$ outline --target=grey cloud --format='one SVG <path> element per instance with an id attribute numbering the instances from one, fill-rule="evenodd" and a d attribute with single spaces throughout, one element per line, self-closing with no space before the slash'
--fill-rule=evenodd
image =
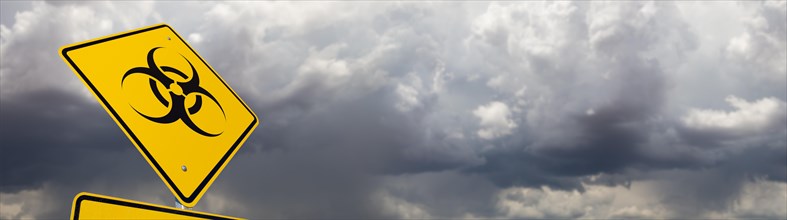
<path id="1" fill-rule="evenodd" d="M 535 57 L 524 61 L 537 64 L 519 71 L 524 75 L 533 74 L 537 82 L 527 83 L 528 93 L 535 94 L 524 99 L 526 116 L 524 124 L 531 126 L 522 131 L 523 135 L 530 137 L 511 153 L 490 154 L 486 161 L 510 161 L 515 164 L 527 164 L 536 159 L 532 166 L 512 166 L 511 178 L 540 179 L 526 175 L 529 171 L 523 171 L 521 177 L 515 169 L 545 169 L 548 173 L 571 176 L 591 175 L 599 172 L 616 173 L 647 160 L 647 155 L 642 154 L 640 148 L 645 145 L 660 123 L 657 118 L 663 108 L 667 86 L 667 77 L 658 61 L 648 57 L 648 53 L 654 53 L 651 48 L 672 44 L 672 39 L 665 37 L 674 33 L 678 35 L 692 35 L 685 32 L 684 24 L 671 18 L 676 12 L 674 7 L 669 5 L 642 3 L 624 3 L 626 4 L 603 5 L 569 4 L 546 16 L 555 16 L 560 19 L 543 20 L 548 24 L 587 18 L 573 25 L 562 24 L 574 43 L 555 44 L 545 55 L 572 54 L 582 54 L 574 59 L 563 59 L 559 56 Z M 538 27 L 539 23 L 528 25 L 507 27 L 511 33 Z M 523 7 L 508 13 L 535 13 Z M 527 45 L 528 38 L 521 38 L 518 45 Z M 597 72 L 596 65 L 605 65 L 604 72 Z M 526 53 L 535 49 L 524 47 Z M 505 170 L 505 168 L 491 168 L 491 170 Z M 510 155 L 522 155 L 521 159 Z M 490 162 L 485 165 L 493 166 L 494 162 Z M 536 171 L 535 176 L 543 175 Z M 578 186 L 576 179 L 573 185 Z"/>
<path id="2" fill-rule="evenodd" d="M 63 6 L 53 5 L 47 2 L 32 2 L 32 10 L 15 13 L 15 23 L 10 26 L 3 26 L 1 33 L 2 37 L 2 57 L 0 70 L 3 74 L 0 82 L 3 99 L 12 96 L 16 93 L 54 88 L 73 92 L 78 91 L 88 93 L 83 88 L 82 83 L 72 74 L 68 74 L 68 67 L 63 64 L 58 52 L 59 48 L 66 45 L 138 26 L 143 23 L 151 23 L 134 21 L 133 15 L 142 14 L 145 9 L 144 4 L 132 4 L 124 3 L 118 5 L 89 2 L 78 4 L 60 2 Z M 120 6 L 128 13 L 128 17 L 116 17 L 114 12 L 118 12 Z M 143 19 L 147 16 L 138 16 Z"/>
<path id="3" fill-rule="evenodd" d="M 416 174 L 408 174 L 386 177 L 382 179 L 383 191 L 385 196 L 403 200 L 412 203 L 415 207 L 420 207 L 427 213 L 432 216 L 475 216 L 479 217 L 495 215 L 495 196 L 498 188 L 486 179 L 481 176 L 475 175 L 465 175 L 455 172 L 428 172 Z M 425 216 L 410 216 L 411 219 Z M 404 216 L 395 216 L 394 217 L 401 218 Z"/>
<path id="4" fill-rule="evenodd" d="M 787 179 L 787 130 L 783 110 L 777 110 L 759 130 L 717 130 L 690 126 L 684 121 L 696 109 L 728 113 L 735 112 L 726 105 L 711 105 L 732 94 L 751 103 L 766 97 L 784 103 L 784 82 L 750 79 L 747 70 L 763 67 L 767 74 L 780 76 L 778 58 L 784 43 L 782 2 L 750 4 L 735 9 L 760 20 L 742 25 L 741 34 L 750 34 L 748 50 L 727 50 L 730 40 L 703 41 L 706 30 L 689 22 L 694 16 L 680 2 L 436 3 L 379 3 L 191 2 L 119 3 L 109 2 L 67 3 L 35 3 L 12 22 L 6 20 L 9 8 L 3 7 L 0 125 L 2 190 L 2 206 L 47 198 L 55 208 L 36 210 L 24 205 L 23 212 L 41 218 L 66 217 L 72 196 L 81 190 L 168 205 L 174 201 L 138 153 L 57 56 L 58 46 L 159 22 L 168 22 L 215 68 L 261 118 L 261 124 L 195 209 L 248 218 L 348 218 L 579 217 L 707 217 L 716 212 L 736 217 L 735 201 L 751 195 L 749 187 L 765 187 L 760 182 L 783 184 Z M 484 128 L 472 111 L 493 102 L 503 103 L 510 109 L 511 130 L 484 140 L 476 132 Z M 680 75 L 698 70 L 722 70 L 703 80 Z M 787 213 L 754 209 L 744 216 L 784 217 Z M 564 194 L 568 205 L 555 208 L 550 201 Z M 710 93 L 686 85 L 717 84 Z M 620 207 L 615 198 L 637 206 Z M 706 54 L 709 46 L 725 53 Z M 523 189 L 538 191 L 537 196 L 517 191 Z M 664 197 L 644 198 L 649 191 Z M 544 203 L 531 202 L 532 198 L 544 198 Z M 600 207 L 589 212 L 584 207 Z"/>
<path id="5" fill-rule="evenodd" d="M 65 216 L 70 210 L 69 206 L 73 197 L 78 193 L 90 189 L 94 192 L 111 195 L 121 195 L 127 198 L 140 198 L 136 189 L 152 182 L 160 185 L 159 180 L 149 169 L 144 160 L 110 118 L 98 104 L 75 94 L 59 90 L 41 90 L 33 92 L 18 94 L 12 98 L 4 97 L 0 110 L 0 117 L 4 121 L 0 126 L 0 139 L 4 140 L 0 159 L 2 173 L 0 193 L 11 194 L 23 192 L 44 193 L 38 198 L 47 201 L 26 201 L 22 214 L 33 214 L 39 218 Z M 144 189 L 148 194 L 142 196 L 160 196 L 166 193 L 163 185 L 158 191 L 149 187 Z M 24 193 L 19 199 L 27 200 Z M 33 205 L 38 202 L 45 204 Z"/>
<path id="6" fill-rule="evenodd" d="M 69 173 L 67 166 L 74 164 L 74 160 L 87 156 L 82 154 L 99 155 L 123 149 L 114 142 L 122 137 L 122 133 L 116 130 L 110 119 L 106 117 L 90 120 L 85 119 L 104 114 L 96 103 L 89 103 L 85 100 L 60 91 L 38 91 L 27 96 L 17 97 L 13 100 L 5 99 L 0 112 L 3 118 L 3 123 L 0 132 L 4 141 L 3 167 L 20 167 L 16 169 L 3 170 L 3 192 L 16 191 L 33 186 L 39 186 L 50 178 L 54 178 L 67 180 L 72 175 L 81 173 Z M 82 179 L 90 173 L 85 173 L 79 176 L 71 177 Z M 87 137 L 87 133 L 94 134 Z"/>

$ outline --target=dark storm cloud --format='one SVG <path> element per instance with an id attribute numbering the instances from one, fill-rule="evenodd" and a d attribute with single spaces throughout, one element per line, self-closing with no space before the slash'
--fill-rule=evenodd
<path id="1" fill-rule="evenodd" d="M 122 133 L 117 131 L 110 118 L 104 117 L 94 117 L 105 113 L 94 103 L 89 103 L 86 99 L 59 91 L 46 91 L 42 90 L 26 95 L 3 100 L 3 104 L 0 108 L 0 117 L 4 118 L 0 129 L 0 136 L 3 140 L 3 152 L 2 159 L 4 192 L 11 192 L 39 186 L 45 181 L 52 178 L 59 179 L 84 179 L 90 173 L 84 173 L 79 176 L 74 176 L 71 165 L 80 164 L 79 160 L 123 149 L 116 142 L 122 138 Z"/>
<path id="2" fill-rule="evenodd" d="M 57 90 L 40 90 L 4 98 L 0 110 L 0 116 L 3 122 L 0 126 L 0 138 L 3 142 L 0 158 L 0 169 L 2 187 L 0 193 L 10 193 L 44 189 L 48 195 L 44 198 L 49 200 L 41 210 L 31 209 L 33 213 L 38 212 L 40 217 L 62 216 L 70 210 L 66 204 L 70 204 L 73 196 L 87 188 L 91 188 L 106 194 L 122 195 L 127 193 L 116 189 L 122 189 L 131 192 L 147 182 L 159 181 L 150 171 L 144 160 L 103 109 L 94 101 L 71 93 Z M 150 194 L 157 195 L 162 194 L 153 190 Z"/>
<path id="3" fill-rule="evenodd" d="M 273 123 L 260 129 L 249 141 L 253 146 L 259 145 L 263 151 L 251 153 L 250 158 L 240 156 L 216 184 L 217 190 L 227 193 L 253 207 L 262 207 L 251 213 L 263 213 L 267 216 L 278 217 L 308 218 L 316 216 L 328 218 L 363 218 L 386 217 L 380 214 L 380 208 L 372 196 L 378 189 L 380 182 L 376 175 L 428 172 L 447 169 L 463 165 L 462 157 L 457 158 L 448 153 L 434 152 L 429 155 L 414 157 L 407 153 L 409 149 L 428 147 L 426 138 L 418 127 L 426 126 L 416 118 L 396 113 L 385 92 L 379 91 L 351 101 L 323 104 L 320 109 L 303 115 L 282 126 Z M 262 187 L 249 193 L 237 189 L 251 189 Z"/>
<path id="4" fill-rule="evenodd" d="M 528 186 L 550 185 L 559 188 L 581 188 L 579 179 L 571 178 L 600 173 L 617 173 L 634 165 L 648 167 L 648 157 L 640 151 L 661 122 L 655 120 L 665 104 L 667 77 L 658 61 L 646 57 L 649 49 L 662 44 L 669 44 L 669 35 L 692 36 L 682 27 L 686 25 L 674 18 L 676 7 L 669 5 L 657 5 L 654 13 L 647 13 L 647 4 L 623 4 L 618 6 L 594 8 L 584 5 L 564 16 L 572 20 L 576 14 L 600 17 L 595 10 L 626 9 L 604 14 L 613 18 L 600 21 L 593 20 L 566 27 L 576 42 L 586 42 L 590 44 L 569 44 L 556 48 L 561 54 L 564 50 L 582 54 L 597 54 L 599 57 L 582 57 L 578 60 L 535 59 L 534 74 L 541 76 L 540 84 L 559 98 L 568 98 L 564 101 L 547 104 L 543 114 L 556 115 L 562 119 L 546 122 L 550 129 L 542 130 L 537 126 L 528 131 L 538 133 L 523 143 L 513 152 L 494 153 L 487 156 L 488 163 L 475 170 L 488 173 L 505 186 L 521 184 Z M 613 78 L 599 81 L 582 79 L 585 62 L 599 62 L 606 65 L 605 71 Z M 549 80 L 555 72 L 562 75 L 559 80 Z M 514 32 L 516 28 L 524 29 L 530 28 L 525 23 L 522 27 L 510 27 Z M 590 102 L 588 109 L 569 109 L 589 105 L 582 102 Z M 684 53 L 683 49 L 676 49 L 675 53 Z M 570 29 L 591 30 L 585 32 Z M 582 84 L 570 79 L 577 78 Z M 575 84 L 579 89 L 571 89 Z M 633 16 L 635 21 L 627 20 Z M 553 180 L 544 180 L 549 176 Z M 628 10 L 634 8 L 641 10 Z"/>
<path id="5" fill-rule="evenodd" d="M 56 55 L 58 46 L 159 22 L 168 22 L 204 57 L 257 113 L 262 122 L 195 209 L 248 218 L 418 218 L 508 217 L 519 218 L 703 217 L 782 216 L 787 214 L 767 207 L 783 198 L 757 195 L 774 181 L 779 191 L 787 178 L 787 124 L 783 59 L 785 40 L 783 20 L 773 19 L 786 14 L 780 1 L 731 8 L 753 18 L 707 47 L 707 37 L 717 33 L 692 22 L 692 5 L 672 2 L 574 3 L 428 3 L 325 4 L 268 2 L 120 3 L 34 3 L 31 10 L 18 13 L 13 22 L 7 21 L 7 7 L 3 8 L 0 126 L 0 169 L 4 211 L 23 203 L 20 211 L 0 213 L 4 219 L 29 215 L 42 218 L 66 217 L 72 196 L 82 190 L 167 205 L 175 201 L 125 136 Z M 684 82 L 696 69 L 720 70 L 739 82 Z M 684 84 L 720 84 L 714 91 L 729 93 L 708 95 Z M 738 210 L 735 201 L 753 198 L 760 208 Z M 721 99 L 732 94 L 728 105 L 708 105 L 706 99 Z M 710 64 L 697 61 L 708 49 L 714 51 Z M 51 208 L 35 210 L 28 206 L 44 199 Z M 747 76 L 750 66 L 757 66 L 760 78 Z M 745 93 L 756 84 L 762 87 Z"/>

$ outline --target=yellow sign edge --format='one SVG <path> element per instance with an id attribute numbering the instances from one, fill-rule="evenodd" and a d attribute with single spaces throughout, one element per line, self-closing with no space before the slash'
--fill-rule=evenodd
<path id="1" fill-rule="evenodd" d="M 237 140 L 238 143 L 235 149 L 226 157 L 228 161 L 226 161 L 218 168 L 212 178 L 208 178 L 203 189 L 196 191 L 197 195 L 189 202 L 185 201 L 175 192 L 180 191 L 173 188 L 172 184 L 167 184 L 168 180 L 158 170 L 154 168 L 154 170 L 167 187 L 175 196 L 181 204 L 187 207 L 194 207 L 229 162 L 229 159 L 234 157 L 241 147 L 260 123 L 260 121 L 256 114 L 251 109 L 215 70 L 215 69 L 202 58 L 172 27 L 165 23 L 161 23 L 121 32 L 62 46 L 59 50 L 60 56 L 63 60 L 91 93 L 94 97 L 121 129 L 120 129 L 131 141 L 149 165 L 155 167 L 154 163 L 145 154 L 144 150 L 137 144 L 133 135 L 120 125 L 124 124 L 114 115 L 112 110 L 106 105 L 99 94 L 95 90 L 80 74 L 80 73 L 67 57 L 67 54 L 70 49 L 81 45 L 104 40 L 106 39 L 128 34 L 134 32 L 138 32 L 149 29 L 164 28 L 168 28 L 200 59 L 242 104 L 246 108 L 253 118 L 252 124 L 247 128 L 247 132 L 241 139 Z"/>
<path id="2" fill-rule="evenodd" d="M 80 192 L 75 196 L 73 200 L 70 218 L 72 220 L 78 220 L 78 215 L 80 210 L 81 202 L 87 200 L 101 203 L 110 204 L 121 206 L 137 208 L 146 210 L 163 212 L 188 216 L 193 217 L 209 219 L 242 219 L 239 218 L 222 215 L 203 212 L 179 209 L 160 205 L 131 200 L 85 192 Z"/>

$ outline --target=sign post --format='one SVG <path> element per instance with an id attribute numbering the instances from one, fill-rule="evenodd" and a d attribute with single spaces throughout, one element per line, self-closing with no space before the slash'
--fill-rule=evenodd
<path id="1" fill-rule="evenodd" d="M 212 67 L 167 24 L 159 24 L 65 46 L 61 50 L 61 56 L 123 131 L 177 199 L 178 203 L 185 207 L 193 207 L 233 157 L 258 124 L 258 118 Z"/>

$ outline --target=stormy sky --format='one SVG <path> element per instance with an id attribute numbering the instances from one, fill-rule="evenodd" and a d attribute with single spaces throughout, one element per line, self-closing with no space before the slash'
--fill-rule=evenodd
<path id="1" fill-rule="evenodd" d="M 260 117 L 261 123 L 194 210 L 250 218 L 296 218 L 301 219 L 384 218 L 787 218 L 787 69 L 787 1 L 710 2 L 456 2 L 344 2 L 51 2 L 1 1 L 0 24 L 0 219 L 63 219 L 69 215 L 73 196 L 83 191 L 171 206 L 176 200 L 116 124 L 58 55 L 60 46 L 159 23 L 168 23 L 210 64 Z"/>

